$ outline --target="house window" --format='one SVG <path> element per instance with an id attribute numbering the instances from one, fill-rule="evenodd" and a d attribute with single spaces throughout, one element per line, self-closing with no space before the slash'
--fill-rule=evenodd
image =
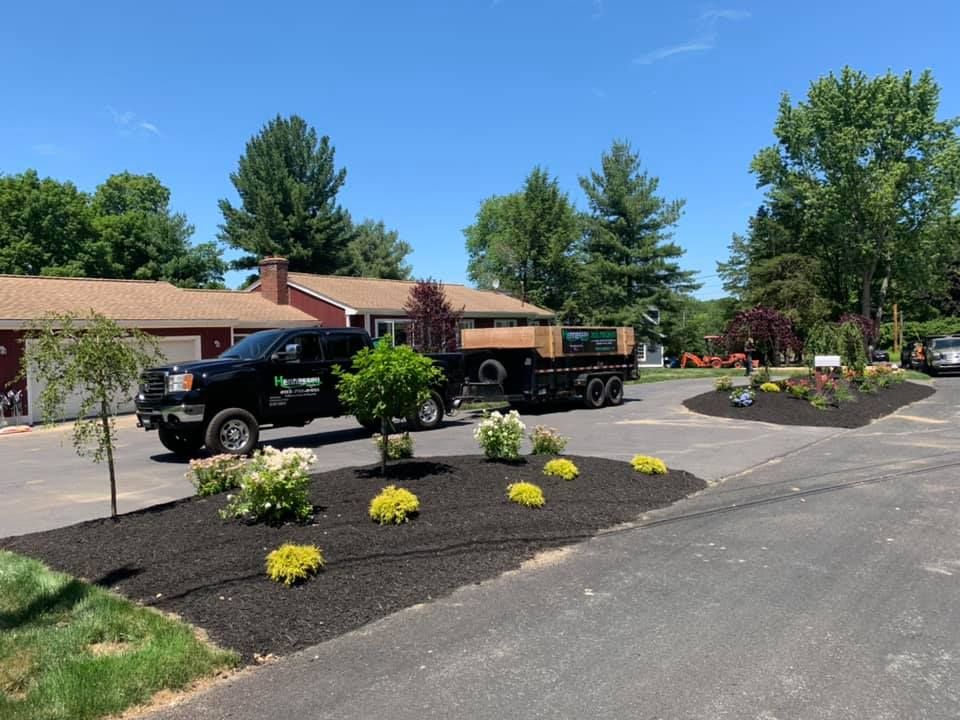
<path id="1" fill-rule="evenodd" d="M 647 348 L 646 344 L 641 342 L 637 347 L 637 362 L 645 362 L 647 358 Z"/>
<path id="2" fill-rule="evenodd" d="M 475 329 L 475 320 L 471 318 L 469 319 L 461 319 L 459 323 L 460 329 Z"/>
<path id="3" fill-rule="evenodd" d="M 494 319 L 494 328 L 509 327 L 517 327 L 517 319 Z"/>
<path id="4" fill-rule="evenodd" d="M 408 344 L 408 336 L 410 320 L 378 320 L 376 324 L 376 338 L 388 336 L 392 337 L 395 345 L 399 345 Z"/>

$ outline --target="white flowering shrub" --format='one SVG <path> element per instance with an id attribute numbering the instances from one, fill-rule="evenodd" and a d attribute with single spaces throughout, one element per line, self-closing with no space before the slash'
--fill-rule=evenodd
<path id="1" fill-rule="evenodd" d="M 187 479 L 191 480 L 197 489 L 197 494 L 202 497 L 211 495 L 239 487 L 246 465 L 246 459 L 232 454 L 221 454 L 207 458 L 190 460 L 190 470 L 186 475 Z"/>
<path id="2" fill-rule="evenodd" d="M 305 521 L 312 515 L 312 506 L 308 499 L 309 469 L 317 460 L 312 450 L 301 448 L 289 448 L 281 451 L 269 446 L 255 453 L 247 465 L 236 494 L 228 496 L 228 504 L 221 512 L 222 517 L 237 517 L 260 522 L 278 523 L 286 520 Z"/>
<path id="3" fill-rule="evenodd" d="M 512 410 L 505 415 L 495 411 L 491 413 L 485 412 L 483 419 L 474 431 L 474 435 L 487 457 L 493 459 L 505 459 L 514 460 L 520 457 L 520 447 L 526 427 L 521 420 L 517 411 Z"/>

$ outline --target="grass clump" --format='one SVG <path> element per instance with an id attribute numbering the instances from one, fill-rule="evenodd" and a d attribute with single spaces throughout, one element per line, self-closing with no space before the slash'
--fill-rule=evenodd
<path id="1" fill-rule="evenodd" d="M 406 432 L 399 435 L 391 436 L 387 435 L 386 446 L 386 456 L 388 460 L 396 460 L 412 458 L 414 454 L 414 442 L 409 433 Z M 384 440 L 382 435 L 378 434 L 374 436 L 374 442 L 378 450 L 382 453 L 384 449 Z"/>
<path id="2" fill-rule="evenodd" d="M 542 489 L 535 484 L 527 482 L 519 482 L 507 485 L 507 495 L 509 500 L 516 503 L 527 507 L 538 508 L 545 504 L 545 498 Z"/>
<path id="3" fill-rule="evenodd" d="M 532 444 L 532 455 L 558 455 L 562 453 L 568 443 L 569 439 L 560 435 L 556 429 L 547 427 L 542 425 L 537 425 L 530 437 Z"/>
<path id="4" fill-rule="evenodd" d="M 198 496 L 204 497 L 240 487 L 242 477 L 247 463 L 244 458 L 228 454 L 220 454 L 207 458 L 190 460 L 190 470 L 186 476 L 196 487 Z"/>
<path id="5" fill-rule="evenodd" d="M 631 459 L 631 464 L 635 471 L 647 475 L 657 475 L 666 474 L 668 470 L 664 462 L 660 459 L 652 456 L 636 455 Z"/>
<path id="6" fill-rule="evenodd" d="M 311 577 L 324 567 L 325 561 L 321 550 L 313 545 L 300 545 L 285 543 L 275 550 L 269 553 L 266 558 L 266 567 L 267 573 L 271 580 L 282 583 L 288 587 Z"/>
<path id="7" fill-rule="evenodd" d="M 371 500 L 369 508 L 369 516 L 380 524 L 399 524 L 407 521 L 411 515 L 419 512 L 419 501 L 416 495 L 404 488 L 399 488 L 390 484 Z"/>
<path id="8" fill-rule="evenodd" d="M 547 462 L 544 467 L 543 473 L 547 476 L 559 477 L 567 481 L 575 479 L 579 475 L 579 471 L 575 464 L 571 460 L 565 459 L 554 459 Z"/>
<path id="9" fill-rule="evenodd" d="M 191 627 L 64 574 L 54 572 L 35 560 L 0 550 L 0 716 L 5 720 L 87 720 L 120 713 L 131 706 L 148 703 L 158 691 L 182 689 L 197 679 L 236 665 L 239 657 L 198 640 Z"/>

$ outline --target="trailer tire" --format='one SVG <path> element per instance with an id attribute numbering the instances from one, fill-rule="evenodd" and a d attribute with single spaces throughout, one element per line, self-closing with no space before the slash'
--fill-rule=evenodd
<path id="1" fill-rule="evenodd" d="M 259 426 L 255 417 L 247 411 L 240 408 L 228 408 L 219 412 L 212 418 L 205 431 L 205 444 L 211 453 L 218 454 L 248 455 L 256 448 L 259 438 Z"/>
<path id="2" fill-rule="evenodd" d="M 601 408 L 604 404 L 606 396 L 604 381 L 600 378 L 595 377 L 589 380 L 584 390 L 583 400 L 586 407 L 590 409 L 596 409 Z"/>
<path id="3" fill-rule="evenodd" d="M 607 404 L 611 406 L 618 406 L 622 404 L 624 399 L 623 392 L 623 382 L 621 378 L 617 376 L 612 376 L 607 381 L 605 387 L 605 396 Z"/>
<path id="4" fill-rule="evenodd" d="M 478 367 L 478 377 L 481 382 L 503 384 L 507 377 L 507 372 L 505 367 L 498 360 L 492 359 L 487 359 Z"/>
<path id="5" fill-rule="evenodd" d="M 710 364 L 712 368 L 716 369 L 720 369 L 722 366 L 722 360 L 719 358 L 715 358 L 711 360 Z"/>

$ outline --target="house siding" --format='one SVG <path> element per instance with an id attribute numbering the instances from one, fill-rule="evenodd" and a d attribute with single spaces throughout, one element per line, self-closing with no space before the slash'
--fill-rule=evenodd
<path id="1" fill-rule="evenodd" d="M 324 327 L 347 327 L 347 319 L 346 312 L 341 308 L 320 299 L 307 294 L 291 286 L 290 291 L 290 305 L 318 319 Z"/>

